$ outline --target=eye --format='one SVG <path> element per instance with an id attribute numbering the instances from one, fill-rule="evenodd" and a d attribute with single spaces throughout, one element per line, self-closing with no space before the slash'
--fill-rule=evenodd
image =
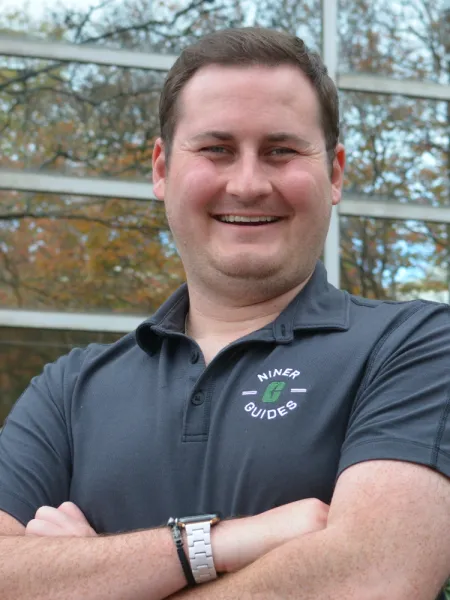
<path id="1" fill-rule="evenodd" d="M 226 148 L 222 146 L 216 146 L 210 146 L 204 147 L 200 149 L 201 152 L 217 154 L 224 154 L 229 152 L 230 151 Z"/>
<path id="2" fill-rule="evenodd" d="M 296 154 L 297 152 L 291 148 L 285 147 L 277 147 L 279 148 L 274 148 L 270 150 L 269 154 L 273 156 L 281 156 L 285 155 Z"/>

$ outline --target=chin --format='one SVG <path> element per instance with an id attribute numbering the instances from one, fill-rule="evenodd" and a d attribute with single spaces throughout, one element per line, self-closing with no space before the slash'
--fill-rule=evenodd
<path id="1" fill-rule="evenodd" d="M 286 270 L 286 266 L 292 263 L 292 257 L 285 251 L 280 253 L 280 248 L 272 249 L 267 248 L 264 254 L 260 248 L 256 251 L 248 248 L 242 249 L 234 249 L 228 248 L 228 252 L 224 249 L 219 253 L 211 253 L 208 261 L 215 271 L 234 279 L 246 279 L 259 280 L 269 278 Z"/>
<path id="2" fill-rule="evenodd" d="M 277 264 L 267 260 L 246 260 L 242 258 L 238 260 L 228 261 L 224 261 L 216 265 L 216 269 L 226 276 L 233 279 L 240 280 L 251 280 L 256 281 L 269 279 L 282 272 L 282 265 L 277 260 Z"/>
<path id="3" fill-rule="evenodd" d="M 225 270 L 224 265 L 220 270 L 222 275 L 218 280 L 216 274 L 215 284 L 222 294 L 232 298 L 235 300 L 256 303 L 280 296 L 289 291 L 302 282 L 302 270 L 301 266 L 294 274 L 290 269 L 287 271 L 279 266 L 266 265 L 252 265 L 252 268 L 245 268 L 245 265 L 241 265 L 240 268 L 230 268 L 229 264 Z"/>

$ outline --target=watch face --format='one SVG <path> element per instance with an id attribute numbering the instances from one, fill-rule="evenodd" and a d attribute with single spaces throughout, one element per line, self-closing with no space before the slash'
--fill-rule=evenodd
<path id="1" fill-rule="evenodd" d="M 221 517 L 219 513 L 213 513 L 211 514 L 206 514 L 193 516 L 183 517 L 178 519 L 178 523 L 181 525 L 210 521 L 211 525 L 214 525 L 219 522 Z"/>

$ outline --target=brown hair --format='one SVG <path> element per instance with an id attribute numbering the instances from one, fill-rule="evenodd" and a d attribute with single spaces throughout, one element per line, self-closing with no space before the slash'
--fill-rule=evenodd
<path id="1" fill-rule="evenodd" d="M 316 91 L 319 101 L 321 113 L 321 122 L 325 139 L 329 163 L 332 165 L 339 136 L 339 102 L 336 87 L 329 75 L 323 62 L 318 54 L 309 50 L 301 39 L 286 33 L 262 28 L 251 27 L 247 28 L 232 28 L 215 32 L 206 36 L 184 49 L 168 73 L 160 98 L 159 113 L 161 136 L 166 148 L 166 157 L 169 158 L 177 121 L 177 102 L 183 88 L 200 68 L 214 64 L 228 66 L 277 66 L 283 64 L 288 64 L 298 67 L 309 79 Z"/>

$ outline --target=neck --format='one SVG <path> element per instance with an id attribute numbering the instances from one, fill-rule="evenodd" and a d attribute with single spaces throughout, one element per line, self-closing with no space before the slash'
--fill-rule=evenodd
<path id="1" fill-rule="evenodd" d="M 186 324 L 189 335 L 198 341 L 216 338 L 227 344 L 264 326 L 271 322 L 278 316 L 303 288 L 309 280 L 310 275 L 306 280 L 276 296 L 264 298 L 258 301 L 247 302 L 242 298 L 238 299 L 210 293 L 191 284 L 188 280 L 190 307 Z"/>

